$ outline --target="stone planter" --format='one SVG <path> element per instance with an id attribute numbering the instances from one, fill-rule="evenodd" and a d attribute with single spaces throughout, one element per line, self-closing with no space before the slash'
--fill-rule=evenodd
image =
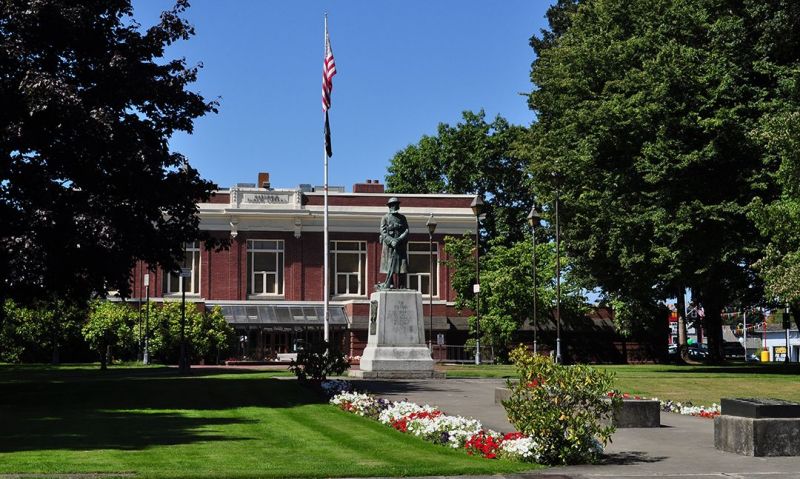
<path id="1" fill-rule="evenodd" d="M 717 449 L 742 455 L 759 457 L 768 456 L 800 456 L 800 404 L 774 399 L 750 399 L 740 398 L 734 399 L 722 398 L 721 403 L 721 415 L 714 419 L 714 444 Z"/>

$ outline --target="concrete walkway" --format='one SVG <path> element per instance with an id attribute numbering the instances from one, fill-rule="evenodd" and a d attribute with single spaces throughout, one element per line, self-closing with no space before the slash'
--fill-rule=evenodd
<path id="1" fill-rule="evenodd" d="M 603 464 L 597 465 L 558 467 L 534 473 L 509 476 L 519 478 L 545 477 L 549 479 L 563 478 L 580 479 L 618 478 L 635 479 L 705 479 L 716 478 L 739 479 L 800 479 L 800 457 L 755 458 L 717 451 L 713 444 L 713 420 L 662 413 L 661 428 L 619 429 L 612 438 L 613 442 L 606 449 L 606 458 Z M 504 432 L 513 430 L 506 417 L 502 406 L 494 404 L 494 388 L 505 385 L 504 379 L 447 379 L 446 380 L 360 381 L 357 386 L 375 394 L 393 400 L 406 399 L 421 404 L 435 405 L 447 413 L 477 418 L 488 428 Z"/>

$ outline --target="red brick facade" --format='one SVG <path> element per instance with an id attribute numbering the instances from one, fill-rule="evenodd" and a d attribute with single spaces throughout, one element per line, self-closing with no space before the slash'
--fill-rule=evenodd
<path id="1" fill-rule="evenodd" d="M 187 294 L 187 299 L 200 304 L 229 306 L 254 305 L 290 305 L 306 306 L 323 304 L 324 247 L 322 226 L 323 194 L 305 189 L 275 190 L 251 186 L 218 191 L 208 202 L 199 204 L 201 228 L 221 237 L 231 237 L 231 248 L 221 251 L 210 251 L 201 246 L 199 254 L 199 285 L 197 294 Z M 343 309 L 347 318 L 348 342 L 351 354 L 359 355 L 366 337 L 366 319 L 369 313 L 369 296 L 386 276 L 379 273 L 381 253 L 378 230 L 381 217 L 387 212 L 386 203 L 391 194 L 383 193 L 383 185 L 374 180 L 354 185 L 354 193 L 332 192 L 329 196 L 329 241 L 360 241 L 366 243 L 366 269 L 361 281 L 365 282 L 366 294 L 360 296 L 330 297 L 331 304 Z M 433 238 L 439 261 L 437 273 L 437 294 L 433 299 L 434 332 L 466 333 L 465 312 L 457 312 L 454 307 L 456 296 L 450 284 L 451 271 L 445 264 L 444 237 L 474 230 L 475 219 L 469 207 L 473 197 L 466 195 L 397 195 L 401 202 L 401 212 L 407 216 L 411 229 L 409 241 L 428 243 L 429 237 L 425 223 L 429 214 L 433 213 L 440 224 Z M 283 244 L 283 295 L 258 296 L 248 294 L 248 240 L 281 240 Z M 149 296 L 156 301 L 176 295 L 164 295 L 164 271 L 150 271 Z M 133 297 L 145 298 L 142 278 L 148 271 L 146 264 L 138 264 L 133 273 Z M 424 315 L 430 317 L 429 296 L 423 295 Z M 268 182 L 268 176 L 259 175 L 259 182 Z M 246 328 L 261 328 L 263 336 L 264 326 L 253 324 Z M 321 322 L 310 324 L 320 328 Z M 268 344 L 275 345 L 274 337 Z"/>

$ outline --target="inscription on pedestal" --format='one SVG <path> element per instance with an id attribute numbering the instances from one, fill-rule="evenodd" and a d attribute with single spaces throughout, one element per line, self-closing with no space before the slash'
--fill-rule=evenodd
<path id="1" fill-rule="evenodd" d="M 394 303 L 392 312 L 396 325 L 406 327 L 410 325 L 412 320 L 411 315 L 411 311 L 408 307 L 407 303 Z"/>

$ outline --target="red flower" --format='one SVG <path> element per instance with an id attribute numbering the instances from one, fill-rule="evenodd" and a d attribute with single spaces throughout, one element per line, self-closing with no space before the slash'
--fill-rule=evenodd
<path id="1" fill-rule="evenodd" d="M 513 440 L 520 439 L 524 437 L 525 437 L 523 433 L 519 432 L 511 432 L 506 434 L 505 434 L 502 439 L 503 441 L 508 440 Z"/>
<path id="2" fill-rule="evenodd" d="M 403 432 L 407 432 L 408 420 L 405 416 L 401 418 L 393 421 L 391 425 L 392 425 L 392 427 L 399 431 Z"/>
<path id="3" fill-rule="evenodd" d="M 465 448 L 470 456 L 477 453 L 481 454 L 484 458 L 493 459 L 497 457 L 496 453 L 500 446 L 500 443 L 493 437 L 488 435 L 482 431 L 481 432 L 472 436 L 465 444 Z"/>

